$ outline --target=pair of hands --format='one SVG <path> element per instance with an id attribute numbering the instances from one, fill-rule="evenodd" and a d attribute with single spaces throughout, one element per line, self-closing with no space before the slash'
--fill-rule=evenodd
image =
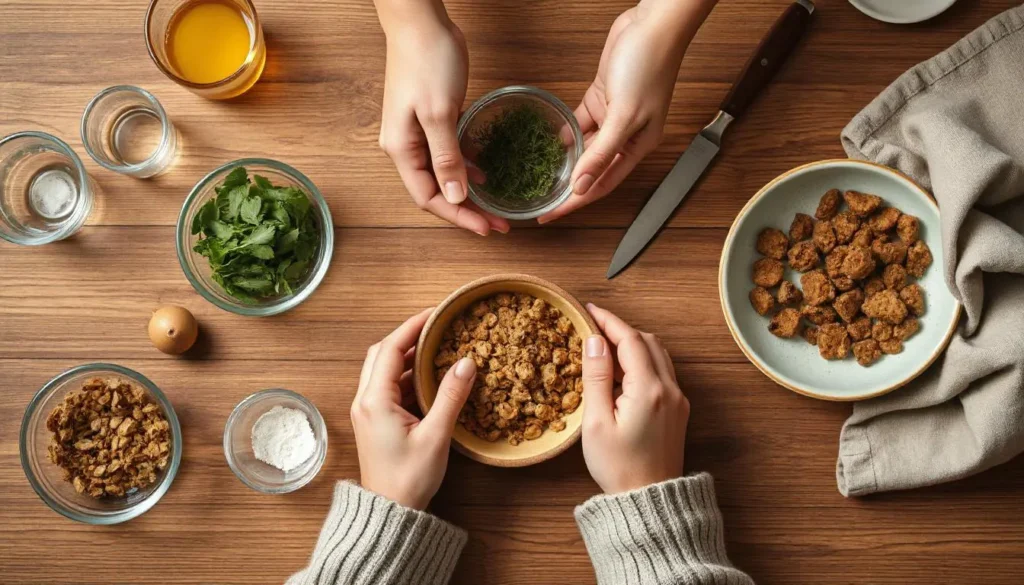
<path id="1" fill-rule="evenodd" d="M 510 228 L 508 221 L 489 214 L 467 200 L 467 181 L 480 182 L 480 171 L 465 163 L 455 130 L 468 83 L 468 51 L 462 31 L 449 19 L 440 0 L 420 0 L 415 9 L 404 3 L 400 8 L 390 5 L 395 0 L 377 0 L 378 12 L 387 37 L 387 63 L 379 145 L 391 158 L 416 205 L 455 225 L 485 236 L 493 230 L 506 234 Z M 680 64 L 690 40 L 714 4 L 714 0 L 642 0 L 637 6 L 622 13 L 612 25 L 602 53 L 596 77 L 575 113 L 585 139 L 585 151 L 572 173 L 573 194 L 563 205 L 538 219 L 540 223 L 550 222 L 601 198 L 618 186 L 642 159 L 659 145 Z"/>
<path id="2" fill-rule="evenodd" d="M 608 311 L 589 304 L 588 309 L 604 335 L 594 335 L 584 341 L 583 451 L 588 470 L 605 494 L 620 493 L 681 476 L 689 405 L 679 386 L 671 359 L 659 340 L 651 334 L 639 332 Z M 416 341 L 431 311 L 427 310 L 409 319 L 367 353 L 351 412 L 357 446 L 363 487 L 405 506 L 423 511 L 439 488 L 446 470 L 452 433 L 460 411 L 468 397 L 476 374 L 475 362 L 467 357 L 452 367 L 442 381 L 434 404 L 422 421 L 405 409 L 411 402 L 411 373 Z"/>

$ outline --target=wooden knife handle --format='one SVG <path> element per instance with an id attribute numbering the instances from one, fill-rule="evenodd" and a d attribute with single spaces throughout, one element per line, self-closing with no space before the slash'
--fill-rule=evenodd
<path id="1" fill-rule="evenodd" d="M 756 50 L 746 64 L 739 79 L 732 87 L 722 104 L 721 109 L 735 118 L 743 114 L 748 108 L 755 98 L 768 84 L 791 53 L 809 26 L 814 6 L 809 0 L 802 0 L 793 3 L 776 21 L 770 31 L 762 40 Z"/>

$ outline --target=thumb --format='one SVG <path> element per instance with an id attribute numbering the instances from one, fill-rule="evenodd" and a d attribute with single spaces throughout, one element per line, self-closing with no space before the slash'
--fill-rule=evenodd
<path id="1" fill-rule="evenodd" d="M 614 365 L 611 353 L 608 347 L 608 342 L 600 335 L 592 335 L 585 341 L 582 376 L 584 389 L 584 429 L 588 422 L 605 422 L 613 419 L 614 405 L 613 393 L 614 379 Z"/>
<path id="2" fill-rule="evenodd" d="M 453 111 L 450 115 L 444 115 L 431 117 L 421 121 L 427 140 L 430 153 L 433 170 L 442 193 L 446 200 L 453 204 L 459 204 L 467 198 L 467 172 L 464 160 L 456 134 L 457 116 L 457 111 Z"/>
<path id="3" fill-rule="evenodd" d="M 473 358 L 463 358 L 454 367 L 450 368 L 440 384 L 435 400 L 420 426 L 427 429 L 430 434 L 450 438 L 459 414 L 469 395 L 475 379 L 477 368 Z"/>
<path id="4" fill-rule="evenodd" d="M 584 195 L 611 164 L 615 159 L 616 155 L 622 151 L 632 134 L 628 121 L 617 116 L 609 116 L 598 132 L 592 143 L 586 149 L 574 168 L 572 182 L 574 195 Z"/>

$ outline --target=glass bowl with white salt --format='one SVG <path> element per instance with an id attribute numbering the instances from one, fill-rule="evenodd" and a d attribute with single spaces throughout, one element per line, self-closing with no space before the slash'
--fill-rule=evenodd
<path id="1" fill-rule="evenodd" d="M 248 396 L 237 405 L 227 419 L 223 439 L 224 451 L 229 467 L 246 486 L 263 493 L 280 494 L 296 491 L 311 481 L 322 467 L 327 452 L 327 429 L 321 414 L 312 402 L 295 392 L 284 389 L 266 389 Z"/>
<path id="2" fill-rule="evenodd" d="M 42 245 L 70 237 L 83 226 L 91 211 L 96 185 L 86 172 L 81 160 L 65 142 L 54 136 L 41 132 L 26 131 L 13 134 L 0 139 L 0 238 L 21 245 Z"/>

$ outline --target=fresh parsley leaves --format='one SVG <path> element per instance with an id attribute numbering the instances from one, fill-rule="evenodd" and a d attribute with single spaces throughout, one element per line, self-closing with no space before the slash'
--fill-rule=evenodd
<path id="1" fill-rule="evenodd" d="M 256 303 L 262 299 L 291 293 L 308 272 L 319 245 L 321 228 L 306 194 L 300 188 L 275 186 L 266 178 L 256 174 L 250 179 L 244 166 L 233 169 L 215 190 L 216 196 L 204 204 L 194 216 L 190 232 L 201 237 L 192 249 L 209 260 L 213 278 L 230 296 L 247 303 Z"/>

